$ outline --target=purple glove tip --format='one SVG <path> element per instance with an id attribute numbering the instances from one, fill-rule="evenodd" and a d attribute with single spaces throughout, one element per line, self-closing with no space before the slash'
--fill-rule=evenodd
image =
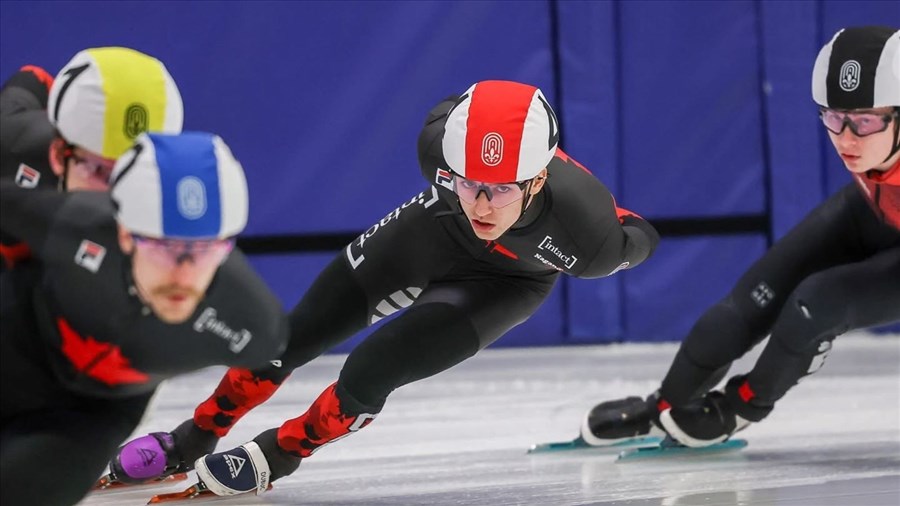
<path id="1" fill-rule="evenodd" d="M 137 480 L 141 480 L 159 477 L 163 474 L 166 468 L 166 453 L 157 438 L 151 434 L 136 439 L 126 444 L 122 449 L 119 455 L 119 461 L 122 468 L 129 477 Z M 173 442 L 171 435 L 166 433 L 157 433 L 156 436 L 161 436 L 170 448 Z"/>

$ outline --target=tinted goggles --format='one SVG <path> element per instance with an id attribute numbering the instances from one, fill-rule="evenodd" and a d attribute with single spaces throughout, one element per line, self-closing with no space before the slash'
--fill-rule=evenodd
<path id="1" fill-rule="evenodd" d="M 483 191 L 491 206 L 495 208 L 502 208 L 521 200 L 524 196 L 526 186 L 528 182 L 498 183 L 484 183 L 467 179 L 453 174 L 453 187 L 455 192 L 464 203 L 471 204 L 475 203 L 480 193 Z"/>
<path id="2" fill-rule="evenodd" d="M 175 267 L 185 261 L 189 260 L 197 266 L 207 266 L 222 263 L 233 249 L 235 244 L 234 239 L 208 240 L 183 240 L 150 238 L 134 234 L 135 246 L 149 259 L 160 266 Z"/>
<path id="3" fill-rule="evenodd" d="M 85 179 L 93 179 L 108 185 L 112 173 L 114 168 L 115 162 L 111 160 L 106 160 L 102 158 L 84 155 L 75 153 L 74 146 L 68 145 L 63 155 L 72 161 L 71 169 L 79 172 Z"/>
<path id="4" fill-rule="evenodd" d="M 820 108 L 820 118 L 827 129 L 831 132 L 837 135 L 841 134 L 848 125 L 853 134 L 859 137 L 863 137 L 884 131 L 888 128 L 892 118 L 896 113 L 893 112 L 884 114 L 872 113 L 867 112 L 863 113 L 843 112 L 825 108 Z"/>

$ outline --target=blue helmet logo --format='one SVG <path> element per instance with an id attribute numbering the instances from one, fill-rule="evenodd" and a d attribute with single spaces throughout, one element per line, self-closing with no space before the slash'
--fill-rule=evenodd
<path id="1" fill-rule="evenodd" d="M 203 217 L 207 209 L 207 203 L 205 187 L 202 181 L 196 177 L 188 176 L 181 179 L 177 184 L 177 205 L 179 213 L 185 218 L 191 220 L 195 220 Z"/>

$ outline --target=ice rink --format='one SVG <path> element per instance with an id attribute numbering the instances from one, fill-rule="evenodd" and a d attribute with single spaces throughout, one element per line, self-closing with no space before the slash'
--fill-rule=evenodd
<path id="1" fill-rule="evenodd" d="M 271 493 L 213 501 L 218 504 L 339 505 L 705 505 L 900 506 L 900 337 L 851 334 L 838 339 L 822 370 L 793 389 L 768 419 L 740 433 L 750 446 L 734 453 L 616 463 L 614 455 L 577 451 L 553 454 L 526 455 L 530 444 L 575 437 L 583 415 L 594 403 L 634 394 L 644 395 L 656 388 L 676 350 L 676 344 L 639 344 L 579 347 L 487 350 L 452 370 L 395 391 L 378 420 L 360 432 L 324 448 L 302 463 L 297 473 L 276 482 Z M 223 449 L 243 443 L 262 431 L 301 414 L 320 391 L 335 379 L 345 356 L 323 356 L 296 372 L 270 401 L 250 413 L 218 446 Z M 165 383 L 139 432 L 169 430 L 191 415 L 195 404 L 209 396 L 224 369 L 211 369 Z M 97 492 L 81 503 L 86 506 L 144 504 L 152 494 L 185 488 L 186 482 L 155 489 Z M 758 354 L 759 348 L 734 365 L 732 372 L 746 371 Z"/>

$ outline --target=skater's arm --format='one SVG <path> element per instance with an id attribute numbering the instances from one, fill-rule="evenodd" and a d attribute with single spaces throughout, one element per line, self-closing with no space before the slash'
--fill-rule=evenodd
<path id="1" fill-rule="evenodd" d="M 572 234 L 585 244 L 595 245 L 587 250 L 593 252 L 592 258 L 588 259 L 588 265 L 578 276 L 582 278 L 595 278 L 609 275 L 620 270 L 633 268 L 646 260 L 652 254 L 659 242 L 659 235 L 651 224 L 635 213 L 624 208 L 618 207 L 614 198 L 605 185 L 592 177 L 584 186 L 589 188 L 589 195 L 579 195 L 586 210 L 583 214 L 587 217 L 573 224 Z"/>
<path id="2" fill-rule="evenodd" d="M 439 103 L 429 112 L 422 130 L 419 135 L 417 147 L 420 169 L 424 178 L 430 183 L 435 183 L 436 177 L 435 173 L 439 169 L 448 169 L 443 157 L 442 144 L 445 123 L 449 112 L 456 103 L 458 97 L 454 96 L 445 99 Z"/>
<path id="3" fill-rule="evenodd" d="M 621 224 L 623 232 L 626 236 L 623 260 L 629 262 L 629 267 L 637 265 L 641 263 L 650 257 L 658 244 L 660 239 L 659 234 L 651 224 L 638 215 L 624 208 L 616 207 L 616 211 L 618 219 Z"/>
<path id="4" fill-rule="evenodd" d="M 604 236 L 602 245 L 588 265 L 578 277 L 585 278 L 594 278 L 607 276 L 621 270 L 634 268 L 644 262 L 653 252 L 659 241 L 659 236 L 655 229 L 646 221 L 634 214 L 628 214 L 618 217 L 611 210 L 606 212 L 610 215 L 594 232 Z M 621 207 L 613 210 L 620 211 Z"/>
<path id="5" fill-rule="evenodd" d="M 49 91 L 53 79 L 42 69 L 32 66 L 26 66 L 8 79 L 0 92 L 0 160 L 0 176 L 4 180 L 11 180 L 16 177 L 20 169 L 20 163 L 24 161 L 38 171 L 49 171 L 46 162 L 50 142 L 54 136 L 54 129 L 48 119 L 46 110 Z M 35 158 L 40 159 L 45 163 L 35 163 Z M 52 177 L 51 173 L 41 175 Z"/>
<path id="6" fill-rule="evenodd" d="M 51 190 L 29 190 L 18 187 L 13 181 L 0 181 L 0 231 L 28 244 L 31 250 L 40 255 L 57 213 L 65 202 L 67 195 Z"/>

